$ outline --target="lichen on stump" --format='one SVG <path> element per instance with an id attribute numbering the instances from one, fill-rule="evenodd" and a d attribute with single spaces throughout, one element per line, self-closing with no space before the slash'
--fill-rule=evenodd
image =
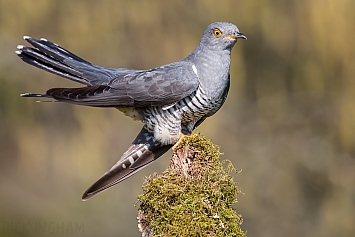
<path id="1" fill-rule="evenodd" d="M 175 150 L 171 159 L 169 168 L 160 175 L 154 174 L 146 179 L 143 188 L 143 193 L 138 198 L 140 206 L 138 213 L 138 225 L 143 236 L 246 236 L 240 227 L 242 220 L 241 216 L 233 208 L 233 204 L 237 202 L 237 196 L 240 192 L 231 175 L 231 173 L 237 172 L 230 161 L 221 162 L 219 159 L 220 154 L 219 147 L 213 144 L 203 136 L 199 135 L 193 135 L 189 137 L 185 137 Z"/>

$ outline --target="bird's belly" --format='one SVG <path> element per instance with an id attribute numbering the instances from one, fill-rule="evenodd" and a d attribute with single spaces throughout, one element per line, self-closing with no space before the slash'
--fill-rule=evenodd
<path id="1" fill-rule="evenodd" d="M 145 108 L 143 122 L 145 123 L 145 127 L 149 132 L 154 133 L 155 138 L 163 144 L 174 144 L 179 137 L 179 135 L 183 130 L 188 133 L 192 132 L 195 125 L 201 118 L 209 116 L 219 109 L 223 102 L 223 98 L 217 97 L 209 97 L 202 91 L 198 90 L 197 92 L 177 102 L 173 105 L 163 106 L 154 106 Z"/>

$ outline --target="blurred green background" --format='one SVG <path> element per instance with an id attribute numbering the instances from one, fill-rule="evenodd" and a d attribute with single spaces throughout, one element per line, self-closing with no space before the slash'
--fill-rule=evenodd
<path id="1" fill-rule="evenodd" d="M 164 170 L 169 162 L 170 152 L 147 168 L 120 184 L 86 202 L 81 202 L 81 195 L 91 184 L 113 165 L 129 145 L 143 125 L 132 121 L 116 110 L 84 107 L 58 103 L 36 103 L 34 99 L 19 98 L 19 94 L 27 92 L 40 93 L 51 87 L 70 87 L 79 85 L 23 63 L 14 53 L 18 44 L 26 44 L 21 36 L 44 37 L 99 66 L 147 69 L 182 59 L 194 49 L 207 25 L 215 21 L 228 21 L 234 23 L 248 37 L 248 41 L 239 41 L 233 49 L 231 71 L 232 82 L 229 97 L 221 110 L 197 129 L 222 147 L 223 159 L 230 159 L 241 172 L 235 178 L 243 192 L 236 207 L 245 219 L 242 228 L 251 236 L 355 236 L 355 0 L 270 1 L 226 1 L 145 1 L 81 0 L 77 1 L 61 0 L 0 0 L 0 236 L 141 236 L 137 229 L 135 200 L 140 191 L 143 177 Z"/>

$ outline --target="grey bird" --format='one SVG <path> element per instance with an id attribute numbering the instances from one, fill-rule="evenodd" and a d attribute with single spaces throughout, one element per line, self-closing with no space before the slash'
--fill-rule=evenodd
<path id="1" fill-rule="evenodd" d="M 225 22 L 216 22 L 209 25 L 204 32 L 198 45 L 194 51 L 183 60 L 148 70 L 136 70 L 121 68 L 106 68 L 94 65 L 55 44 L 43 38 L 39 40 L 26 36 L 23 38 L 34 47 L 19 45 L 16 53 L 24 62 L 39 68 L 87 86 L 76 88 L 51 88 L 44 94 L 24 93 L 22 97 L 41 97 L 52 98 L 57 101 L 81 105 L 99 107 L 114 107 L 133 119 L 142 121 L 144 126 L 131 145 L 115 165 L 83 193 L 82 199 L 86 200 L 124 180 L 148 165 L 169 150 L 179 139 L 183 135 L 188 135 L 208 117 L 216 113 L 220 108 L 226 99 L 230 85 L 230 59 L 231 51 L 238 38 L 246 39 L 245 35 L 239 32 L 238 28 L 233 24 Z"/>

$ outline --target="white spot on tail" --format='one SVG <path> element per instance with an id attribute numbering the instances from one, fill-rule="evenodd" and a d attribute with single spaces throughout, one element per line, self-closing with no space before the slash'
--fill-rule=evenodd
<path id="1" fill-rule="evenodd" d="M 21 49 L 20 50 L 24 48 L 26 46 L 20 45 L 19 46 L 18 44 L 17 49 Z"/>
<path id="2" fill-rule="evenodd" d="M 122 164 L 122 168 L 125 169 L 126 169 L 126 165 L 124 164 Z"/>
<path id="3" fill-rule="evenodd" d="M 44 38 L 40 38 L 41 41 L 43 41 L 47 42 L 48 40 Z"/>
<path id="4" fill-rule="evenodd" d="M 21 55 L 22 51 L 17 51 L 19 50 L 15 51 L 15 53 L 19 55 L 20 53 Z"/>
<path id="5" fill-rule="evenodd" d="M 25 93 L 19 95 L 22 97 L 30 97 L 28 96 L 35 97 L 42 97 L 42 95 L 40 94 Z"/>
<path id="6" fill-rule="evenodd" d="M 195 65 L 192 65 L 192 68 L 197 77 L 198 77 L 198 74 L 197 69 Z"/>
<path id="7" fill-rule="evenodd" d="M 134 164 L 134 160 L 132 156 L 130 156 L 129 159 L 130 164 L 133 165 Z"/>
<path id="8" fill-rule="evenodd" d="M 32 38 L 28 36 L 23 36 L 23 40 L 24 38 L 26 40 Z"/>

